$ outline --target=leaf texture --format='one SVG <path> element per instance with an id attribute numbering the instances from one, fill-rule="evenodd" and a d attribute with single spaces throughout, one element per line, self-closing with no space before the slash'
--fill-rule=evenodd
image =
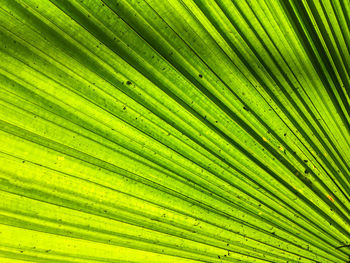
<path id="1" fill-rule="evenodd" d="M 0 262 L 10 263 L 33 262 L 64 263 L 123 262 L 187 263 L 204 262 L 349 263 L 350 226 L 350 2 L 346 0 L 113 0 L 0 0 Z"/>

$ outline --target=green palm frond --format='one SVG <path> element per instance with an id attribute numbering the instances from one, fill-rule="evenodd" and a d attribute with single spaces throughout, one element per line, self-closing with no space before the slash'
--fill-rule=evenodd
<path id="1" fill-rule="evenodd" d="M 350 240 L 350 2 L 346 0 L 77 0 L 0 0 L 0 262 L 87 263 L 99 262 L 182 263 L 208 262 L 341 263 L 349 262 Z"/>

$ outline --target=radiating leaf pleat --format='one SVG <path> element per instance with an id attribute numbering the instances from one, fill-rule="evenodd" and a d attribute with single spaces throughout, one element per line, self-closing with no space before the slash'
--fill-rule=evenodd
<path id="1" fill-rule="evenodd" d="M 350 2 L 345 0 L 269 0 L 265 1 L 239 0 L 79 0 L 0 0 L 0 262 L 10 263 L 33 262 L 170 262 L 320 262 L 324 263 L 349 262 L 350 236 Z"/>

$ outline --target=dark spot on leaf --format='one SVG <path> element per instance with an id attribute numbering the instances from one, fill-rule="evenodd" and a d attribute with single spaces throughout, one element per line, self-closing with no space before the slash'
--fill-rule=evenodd
<path id="1" fill-rule="evenodd" d="M 127 81 L 126 83 L 127 85 L 131 85 L 132 84 L 131 81 Z"/>
<path id="2" fill-rule="evenodd" d="M 200 74 L 198 75 L 200 79 L 201 78 L 204 77 Z"/>

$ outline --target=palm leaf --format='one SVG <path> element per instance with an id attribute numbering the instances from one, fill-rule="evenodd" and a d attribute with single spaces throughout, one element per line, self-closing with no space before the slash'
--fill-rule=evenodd
<path id="1" fill-rule="evenodd" d="M 0 258 L 0 262 L 80 262 L 277 262 L 349 262 L 350 226 L 350 2 L 346 0 L 269 0 L 265 1 L 193 0 L 87 0 L 81 1 L 41 0 L 0 0 L 0 13 Z"/>

